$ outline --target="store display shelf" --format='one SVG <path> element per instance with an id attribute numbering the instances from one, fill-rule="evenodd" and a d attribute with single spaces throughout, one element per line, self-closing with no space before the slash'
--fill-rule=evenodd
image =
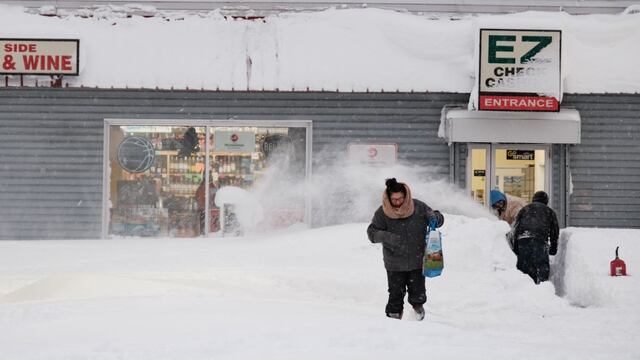
<path id="1" fill-rule="evenodd" d="M 164 190 L 170 192 L 194 192 L 198 189 L 198 185 L 168 185 L 166 186 L 165 186 Z"/>
<path id="2" fill-rule="evenodd" d="M 197 172 L 190 171 L 184 172 L 178 171 L 174 171 L 176 172 L 171 172 L 167 174 L 163 172 L 163 176 L 167 175 L 170 176 L 187 176 L 202 175 L 203 172 L 201 171 L 195 171 Z"/>
<path id="3" fill-rule="evenodd" d="M 208 155 L 215 156 L 250 156 L 255 152 L 240 152 L 218 151 L 210 151 Z M 156 155 L 163 155 L 174 156 L 179 154 L 179 150 L 169 150 L 155 149 Z M 199 151 L 199 152 L 191 154 L 197 156 L 204 156 L 206 153 L 203 151 Z"/>
<path id="4" fill-rule="evenodd" d="M 246 174 L 228 173 L 217 173 L 219 177 L 244 177 L 251 176 L 251 174 Z"/>

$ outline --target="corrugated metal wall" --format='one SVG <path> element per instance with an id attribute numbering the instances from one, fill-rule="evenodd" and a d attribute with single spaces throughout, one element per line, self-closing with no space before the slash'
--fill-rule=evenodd
<path id="1" fill-rule="evenodd" d="M 391 142 L 399 144 L 399 158 L 423 165 L 435 165 L 443 176 L 448 176 L 449 148 L 437 135 L 441 109 L 445 104 L 467 102 L 468 95 L 458 94 L 340 93 L 234 92 L 72 89 L 28 88 L 0 88 L 0 239 L 93 238 L 101 236 L 103 157 L 103 118 L 237 119 L 274 120 L 313 120 L 313 154 L 333 152 L 344 155 L 349 141 Z"/>
<path id="2" fill-rule="evenodd" d="M 332 152 L 342 155 L 350 141 L 393 142 L 399 144 L 399 158 L 423 165 L 435 166 L 441 175 L 449 177 L 449 146 L 436 136 L 443 105 L 465 104 L 469 94 L 345 93 L 234 92 L 17 88 L 0 88 L 0 239 L 89 238 L 99 238 L 101 233 L 103 118 L 135 118 L 285 120 L 313 120 L 313 154 Z M 564 156 L 565 145 L 553 146 L 553 172 L 554 206 L 561 217 L 568 210 L 568 226 L 591 226 L 640 228 L 640 95 L 597 95 L 565 95 L 563 105 L 578 108 L 582 117 L 582 144 L 568 146 L 569 159 Z M 455 152 L 455 181 L 464 187 L 465 144 L 457 144 Z M 571 191 L 569 206 L 565 210 L 561 201 L 565 181 Z M 566 181 L 565 160 L 569 166 L 572 181 Z"/>
<path id="3" fill-rule="evenodd" d="M 551 166 L 552 176 L 551 180 L 552 184 L 551 203 L 550 205 L 556 212 L 560 226 L 565 228 L 566 224 L 566 208 L 565 204 L 567 199 L 566 192 L 566 182 L 563 180 L 566 178 L 565 157 L 565 151 L 566 145 L 562 144 L 554 144 L 551 148 L 551 154 L 552 168 Z"/>
<path id="4" fill-rule="evenodd" d="M 580 111 L 582 120 L 582 144 L 570 146 L 569 164 L 570 168 L 572 189 L 569 211 L 570 226 L 640 228 L 640 94 L 630 95 L 617 95 L 613 94 L 595 95 L 565 95 L 563 105 L 572 106 Z"/>

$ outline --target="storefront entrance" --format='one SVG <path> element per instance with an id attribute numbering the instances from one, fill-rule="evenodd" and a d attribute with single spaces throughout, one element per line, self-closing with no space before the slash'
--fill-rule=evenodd
<path id="1" fill-rule="evenodd" d="M 302 182 L 310 175 L 311 121 L 216 121 L 196 120 L 192 121 L 150 120 L 105 120 L 105 167 L 103 221 L 103 236 L 191 237 L 229 232 L 242 232 L 234 216 L 234 201 L 222 204 L 215 197 L 220 188 L 231 187 L 238 189 L 230 199 L 251 196 L 251 190 L 260 185 L 269 186 L 264 178 L 275 172 L 284 180 Z M 276 228 L 309 221 L 310 205 L 303 194 L 285 192 L 280 195 L 281 203 L 272 203 L 269 209 L 260 213 L 260 227 Z"/>
<path id="2" fill-rule="evenodd" d="M 551 195 L 550 186 L 550 177 L 551 161 L 550 146 L 546 145 L 516 144 L 468 144 L 467 173 L 467 189 L 473 199 L 484 205 L 489 206 L 488 192 L 492 189 L 498 189 L 505 193 L 522 198 L 528 202 L 536 191 L 543 190 Z"/>

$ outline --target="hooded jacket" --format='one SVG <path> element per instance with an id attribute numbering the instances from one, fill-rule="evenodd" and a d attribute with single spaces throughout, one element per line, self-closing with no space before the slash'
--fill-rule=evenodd
<path id="1" fill-rule="evenodd" d="M 437 227 L 442 226 L 445 217 L 437 210 L 433 210 L 422 201 L 414 199 L 406 199 L 413 202 L 414 211 L 409 217 L 393 219 L 385 215 L 382 205 L 377 209 L 367 230 L 369 240 L 373 243 L 383 243 L 383 258 L 386 270 L 391 271 L 408 271 L 421 269 L 423 265 L 423 260 L 426 244 L 425 239 L 428 229 L 429 221 L 434 215 L 437 220 Z"/>
<path id="2" fill-rule="evenodd" d="M 549 245 L 549 254 L 555 255 L 557 251 L 559 232 L 559 227 L 557 217 L 554 211 L 544 203 L 538 202 L 532 202 L 521 209 L 517 217 L 513 227 L 513 233 L 514 249 L 517 249 L 517 240 L 527 238 L 534 238 Z"/>
<path id="3" fill-rule="evenodd" d="M 504 199 L 506 203 L 506 207 L 504 211 L 498 213 L 498 218 L 505 221 L 511 225 L 513 224 L 517 216 L 519 211 L 527 204 L 526 201 L 518 197 L 505 194 L 498 190 L 492 190 L 490 193 L 490 205 L 493 206 L 497 202 Z"/>
<path id="4" fill-rule="evenodd" d="M 516 219 L 518 214 L 523 207 L 527 205 L 526 201 L 518 197 L 509 195 L 510 194 L 505 194 L 507 199 L 506 210 L 499 216 L 501 220 L 503 220 L 512 225 Z"/>

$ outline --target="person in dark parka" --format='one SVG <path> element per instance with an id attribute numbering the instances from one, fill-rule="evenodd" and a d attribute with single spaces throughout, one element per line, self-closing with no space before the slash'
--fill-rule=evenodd
<path id="1" fill-rule="evenodd" d="M 519 212 L 510 235 L 510 244 L 517 257 L 517 268 L 524 273 L 529 275 L 536 284 L 548 280 L 550 272 L 549 255 L 556 255 L 557 251 L 559 231 L 558 221 L 555 212 L 547 206 L 549 198 L 546 192 L 542 191 L 538 191 L 533 195 L 532 202 L 521 209 Z"/>
<path id="2" fill-rule="evenodd" d="M 443 215 L 437 210 L 433 210 L 423 202 L 412 198 L 408 185 L 398 182 L 394 178 L 386 180 L 386 188 L 382 195 L 382 205 L 377 209 L 367 230 L 369 240 L 373 243 L 382 243 L 383 259 L 387 274 L 389 298 L 385 310 L 388 317 L 401 319 L 403 313 L 404 297 L 408 290 L 408 301 L 413 307 L 419 320 L 424 319 L 424 309 L 423 305 L 426 301 L 425 278 L 423 274 L 423 259 L 426 245 L 425 238 L 431 221 L 438 227 L 442 226 L 444 219 Z"/>

